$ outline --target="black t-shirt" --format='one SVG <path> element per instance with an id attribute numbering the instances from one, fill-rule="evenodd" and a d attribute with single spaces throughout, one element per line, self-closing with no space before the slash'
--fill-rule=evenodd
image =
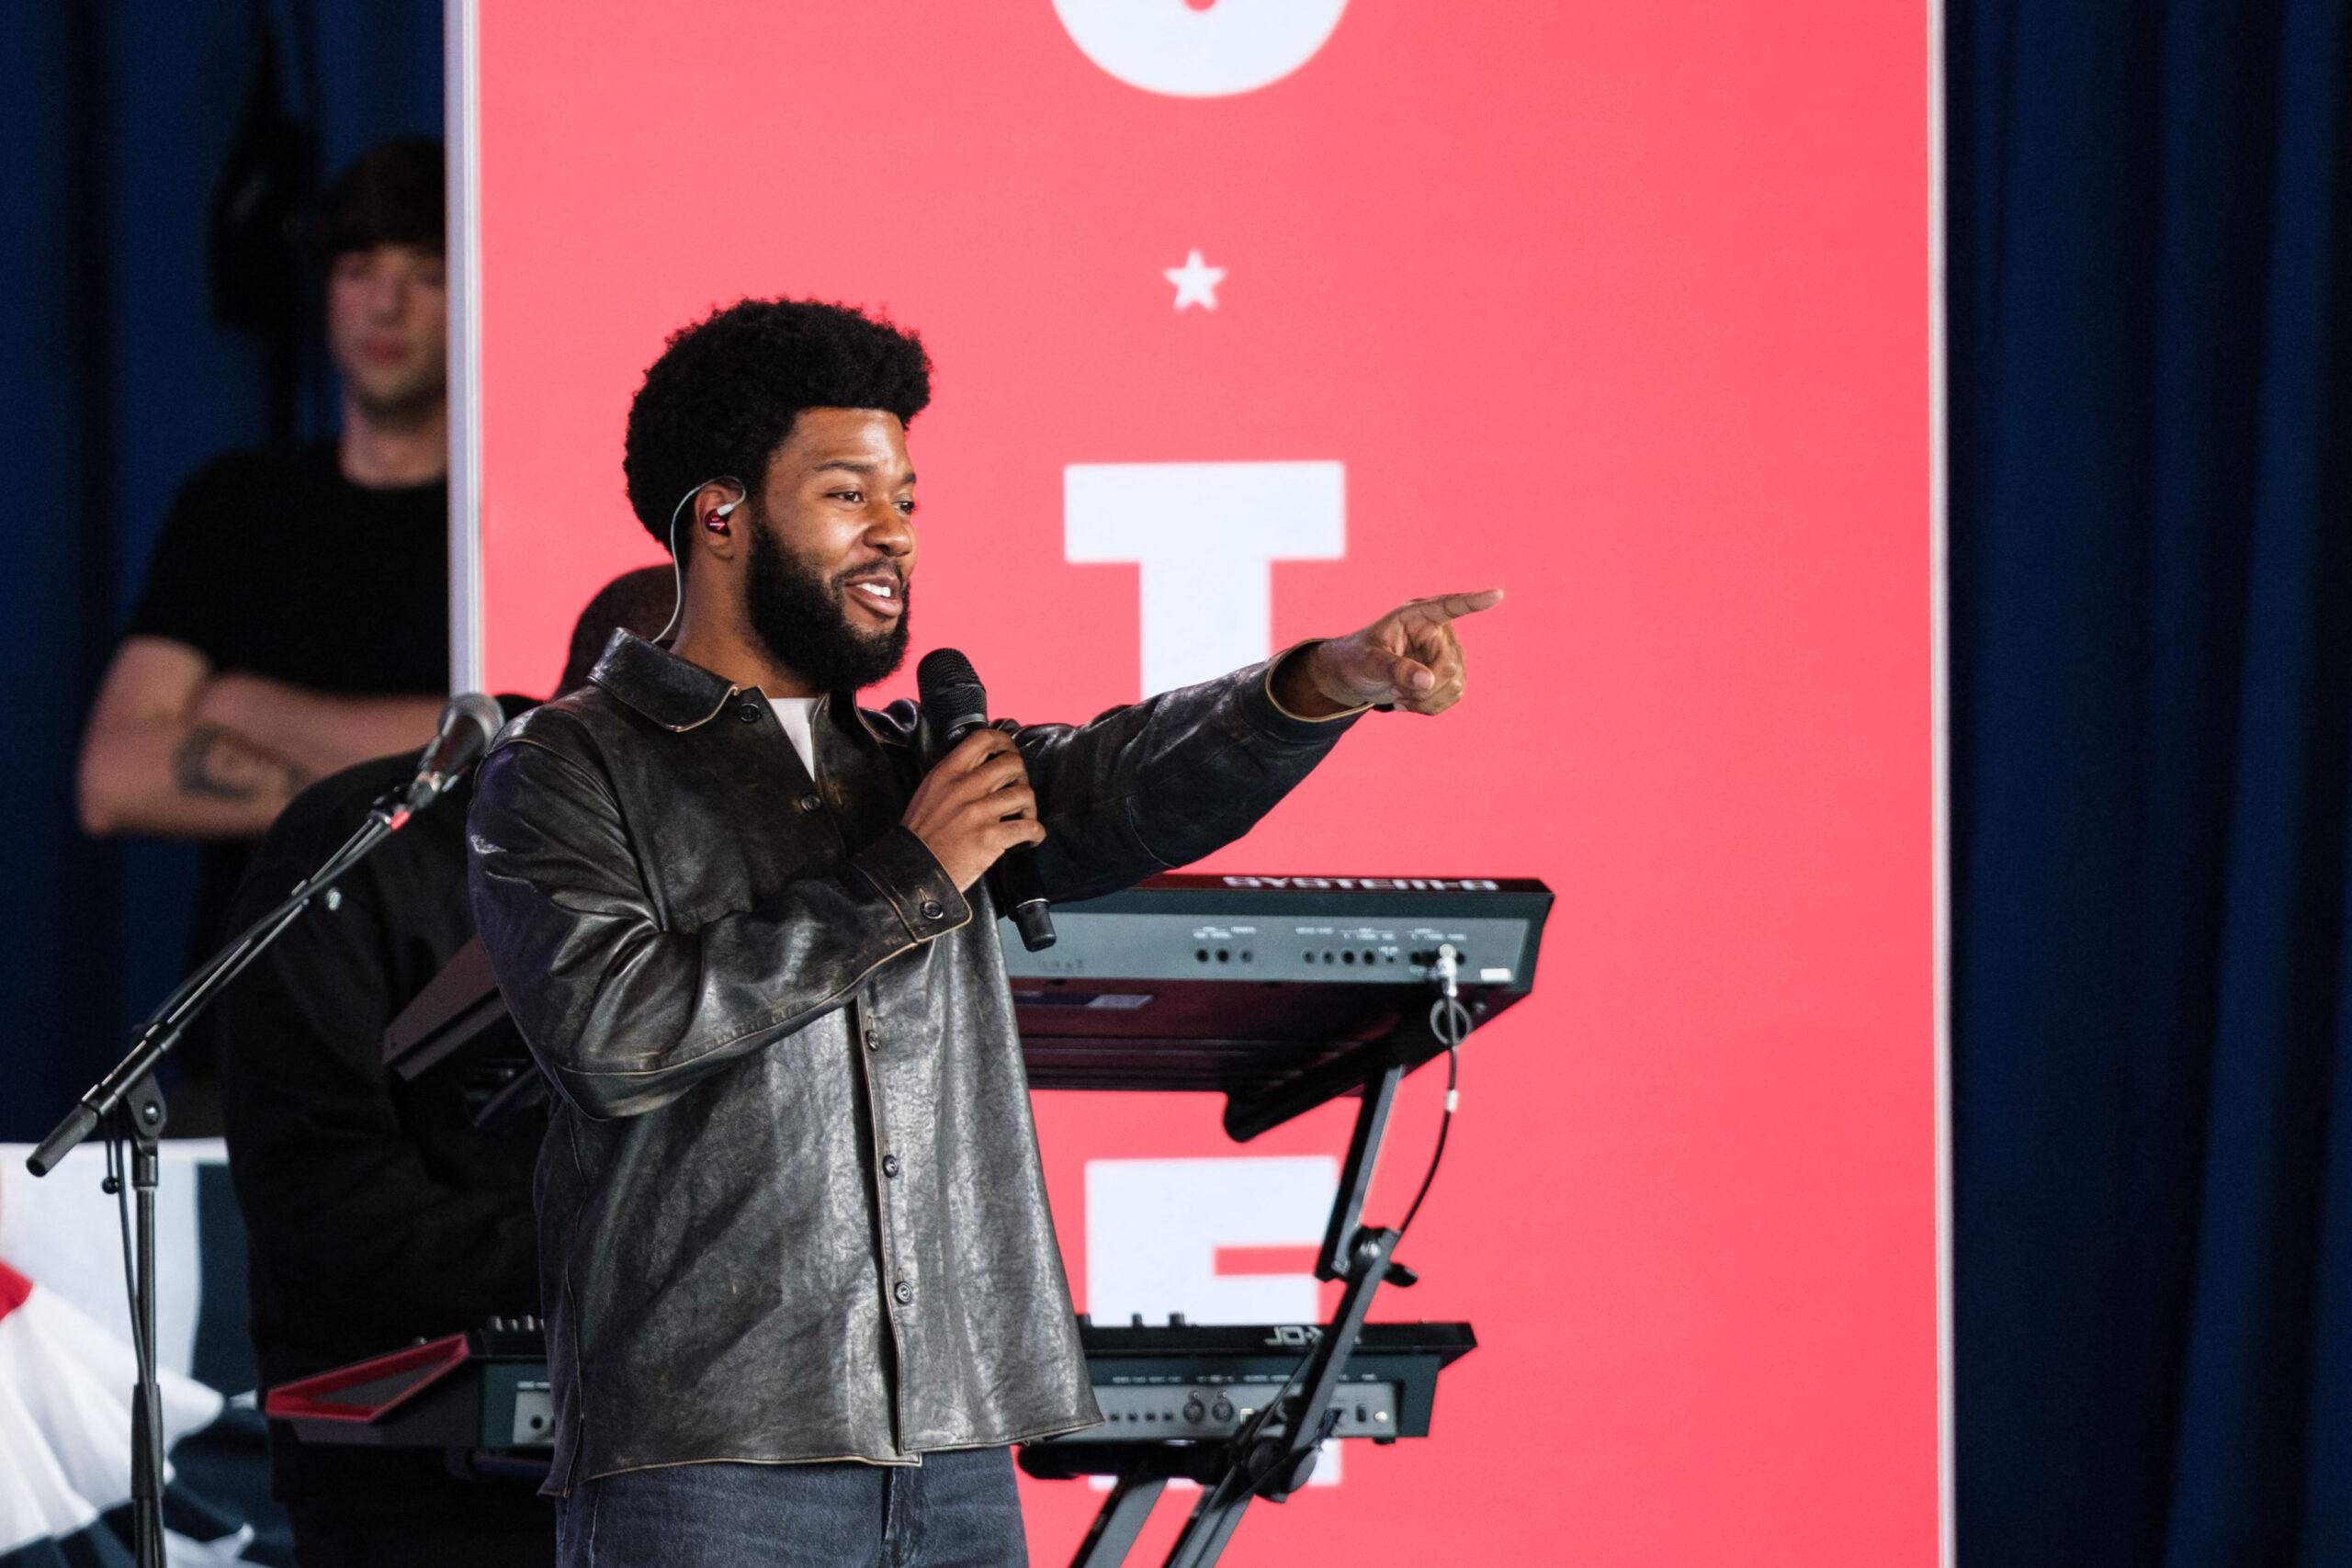
<path id="1" fill-rule="evenodd" d="M 447 482 L 388 489 L 360 487 L 343 476 L 334 446 L 323 445 L 285 452 L 232 454 L 210 461 L 184 482 L 164 525 L 129 633 L 171 638 L 195 647 L 220 669 L 241 671 L 338 694 L 437 694 L 447 691 Z"/>
<path id="2" fill-rule="evenodd" d="M 221 671 L 243 671 L 327 693 L 350 695 L 439 694 L 447 691 L 447 481 L 391 489 L 360 487 L 343 476 L 334 445 L 286 451 L 230 454 L 209 462 L 183 484 L 162 529 L 128 633 L 168 638 L 194 647 Z M 208 956 L 229 934 L 226 908 L 251 855 L 249 845 L 230 840 L 205 846 L 191 958 Z"/>

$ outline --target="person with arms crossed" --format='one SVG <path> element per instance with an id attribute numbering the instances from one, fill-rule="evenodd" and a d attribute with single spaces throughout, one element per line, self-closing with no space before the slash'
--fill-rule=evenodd
<path id="1" fill-rule="evenodd" d="M 1462 695 L 1464 665 L 1451 622 L 1496 603 L 1498 591 L 1415 602 L 1348 637 L 1305 643 L 1262 664 L 1069 725 L 983 728 L 929 766 L 920 708 L 859 709 L 854 695 L 902 662 L 918 544 L 906 426 L 929 401 L 929 361 L 917 339 L 842 306 L 747 299 L 677 333 L 648 373 L 628 416 L 625 472 L 637 517 L 671 548 L 683 588 L 674 643 L 616 637 L 586 687 L 511 724 L 482 765 L 469 827 L 474 913 L 512 1014 L 557 1092 L 536 1185 L 557 1433 L 548 1491 L 559 1499 L 559 1560 L 569 1565 L 879 1564 L 945 1568 L 1026 1562 L 1009 1445 L 1098 1422 L 1047 1204 L 986 871 L 1012 847 L 1031 845 L 1048 897 L 1081 898 L 1191 861 L 1247 831 L 1374 705 L 1437 714 Z"/>
<path id="2" fill-rule="evenodd" d="M 341 382 L 342 432 L 334 442 L 294 450 L 233 453 L 206 463 L 180 489 L 157 541 L 141 596 L 106 674 L 85 728 L 77 784 L 81 822 L 93 835 L 147 834 L 204 840 L 191 963 L 227 939 L 227 908 L 256 839 L 307 782 L 431 737 L 447 683 L 446 333 L 441 149 L 435 141 L 390 142 L 360 157 L 329 192 L 324 206 L 326 339 Z M 192 1077 L 207 1076 L 199 1031 L 178 1054 Z M 197 1106 L 175 1103 L 184 1131 Z"/>

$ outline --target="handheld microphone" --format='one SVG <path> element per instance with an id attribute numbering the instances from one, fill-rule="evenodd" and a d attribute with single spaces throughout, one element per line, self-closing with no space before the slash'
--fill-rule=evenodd
<path id="1" fill-rule="evenodd" d="M 503 722 L 503 715 L 493 699 L 476 692 L 453 696 L 441 713 L 437 734 L 420 754 L 415 776 L 403 793 L 400 811 L 403 818 L 429 807 L 453 782 L 483 755 Z"/>
<path id="2" fill-rule="evenodd" d="M 942 753 L 987 723 L 987 695 L 968 660 L 957 650 L 939 648 L 921 660 L 917 671 L 919 696 Z M 1033 953 L 1052 946 L 1057 939 L 1049 902 L 1043 892 L 1031 845 L 1020 844 L 1003 853 L 987 874 L 999 909 L 1013 920 L 1026 948 Z"/>

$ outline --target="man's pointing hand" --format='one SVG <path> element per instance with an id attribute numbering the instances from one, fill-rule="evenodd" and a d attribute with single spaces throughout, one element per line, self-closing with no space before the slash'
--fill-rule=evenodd
<path id="1" fill-rule="evenodd" d="M 1411 601 L 1352 635 L 1317 643 L 1285 662 L 1276 676 L 1274 694 L 1283 707 L 1306 717 L 1323 717 L 1368 705 L 1395 706 L 1423 715 L 1439 714 L 1460 700 L 1465 685 L 1464 661 L 1453 624 L 1462 617 L 1491 608 L 1504 598 L 1501 589 L 1448 594 Z"/>

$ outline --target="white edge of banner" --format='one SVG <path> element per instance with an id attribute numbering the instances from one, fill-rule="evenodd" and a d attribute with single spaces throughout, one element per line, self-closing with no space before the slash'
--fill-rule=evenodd
<path id="1" fill-rule="evenodd" d="M 1928 0 L 1928 201 L 1929 617 L 1931 672 L 1931 776 L 1935 1230 L 1939 1545 L 1940 1568 L 1957 1568 L 1951 1058 L 1952 1035 L 1949 570 L 1949 477 L 1945 92 L 1946 88 L 1945 0 Z"/>
<path id="2" fill-rule="evenodd" d="M 483 681 L 481 525 L 481 280 L 477 54 L 477 0 L 444 0 L 446 209 L 448 270 L 449 402 L 449 677 L 452 692 L 480 691 Z"/>

